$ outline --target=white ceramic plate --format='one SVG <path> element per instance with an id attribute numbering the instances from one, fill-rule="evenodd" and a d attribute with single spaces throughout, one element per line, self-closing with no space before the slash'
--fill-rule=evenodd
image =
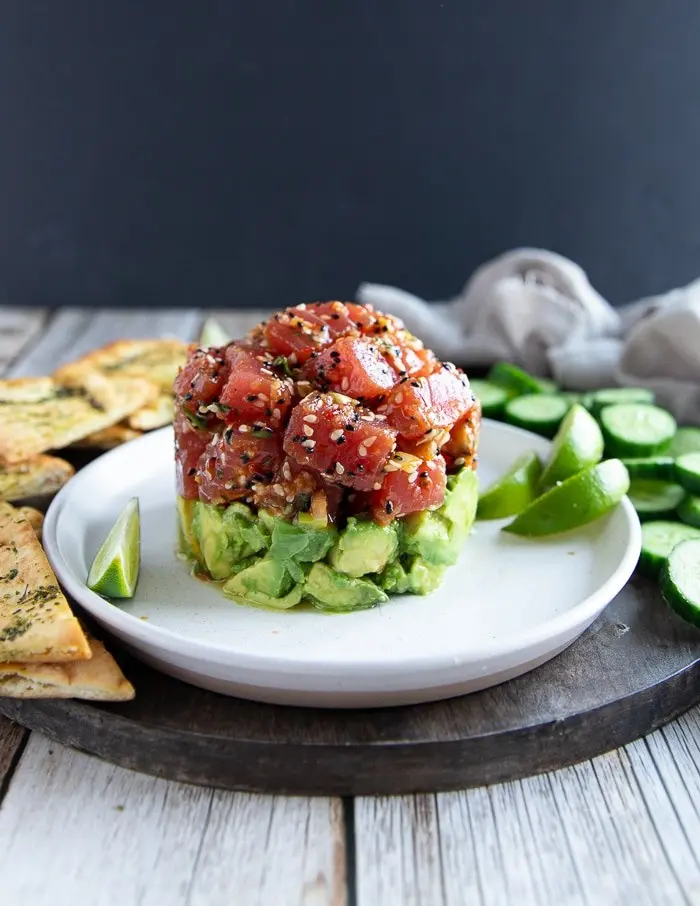
<path id="1" fill-rule="evenodd" d="M 374 609 L 338 616 L 305 610 L 280 613 L 240 606 L 224 598 L 216 587 L 191 577 L 185 564 L 176 558 L 175 501 L 172 429 L 163 429 L 108 453 L 84 468 L 59 494 L 48 511 L 43 537 L 50 561 L 65 589 L 138 657 L 170 675 L 219 692 L 262 701 L 305 706 L 368 707 L 415 703 L 455 696 L 487 687 L 528 671 L 559 653 L 580 635 L 624 585 L 636 565 L 641 543 L 639 521 L 627 499 L 608 517 L 584 529 L 544 541 L 526 541 L 500 532 L 501 522 L 478 522 L 458 564 L 448 570 L 444 584 L 429 597 L 399 596 Z M 142 567 L 136 598 L 119 606 L 111 605 L 83 585 L 92 558 L 118 513 L 132 495 L 140 499 L 142 527 Z M 483 484 L 503 472 L 519 454 L 531 448 L 546 454 L 549 443 L 524 431 L 486 420 L 481 434 L 479 474 Z"/>

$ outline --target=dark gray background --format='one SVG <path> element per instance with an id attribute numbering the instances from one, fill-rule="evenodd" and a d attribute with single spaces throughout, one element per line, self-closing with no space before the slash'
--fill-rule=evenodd
<path id="1" fill-rule="evenodd" d="M 570 255 L 588 269 L 595 284 L 616 303 L 688 281 L 700 273 L 700 3 L 695 0 L 255 0 L 140 2 L 91 0 L 0 0 L 0 303 L 47 304 L 281 305 L 300 299 L 351 296 L 361 279 L 389 282 L 434 298 L 457 291 L 476 264 L 516 244 L 537 244 Z"/>

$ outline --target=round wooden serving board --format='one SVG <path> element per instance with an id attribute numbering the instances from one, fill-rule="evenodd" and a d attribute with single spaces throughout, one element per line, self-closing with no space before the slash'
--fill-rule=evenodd
<path id="1" fill-rule="evenodd" d="M 1 713 L 60 742 L 97 755 L 125 767 L 175 780 L 223 788 L 274 793 L 336 795 L 393 794 L 456 789 L 508 780 L 572 764 L 625 744 L 670 720 L 700 700 L 700 632 L 681 622 L 664 606 L 654 583 L 635 578 L 573 646 L 545 665 L 520 678 L 482 692 L 434 704 L 389 709 L 354 711 L 313 710 L 258 704 L 215 694 L 175 681 L 117 652 L 118 659 L 138 691 L 135 701 L 117 706 L 74 701 L 21 701 L 0 698 Z"/>

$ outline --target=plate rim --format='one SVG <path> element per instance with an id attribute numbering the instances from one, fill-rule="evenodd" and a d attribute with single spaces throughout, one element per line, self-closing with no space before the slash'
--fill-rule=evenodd
<path id="1" fill-rule="evenodd" d="M 332 674 L 335 670 L 349 679 L 365 675 L 369 666 L 377 677 L 395 677 L 409 670 L 427 674 L 444 672 L 455 667 L 455 652 L 384 661 L 320 659 L 305 661 L 291 655 L 281 659 L 271 655 L 245 652 L 227 645 L 190 639 L 178 632 L 143 620 L 100 597 L 74 576 L 60 551 L 58 528 L 60 516 L 92 468 L 120 457 L 125 449 L 158 444 L 166 434 L 173 435 L 172 426 L 166 426 L 101 455 L 80 470 L 58 493 L 47 510 L 43 531 L 43 542 L 47 556 L 63 588 L 103 626 L 155 651 L 253 671 L 272 671 L 284 676 Z M 572 641 L 585 630 L 627 583 L 636 565 L 641 547 L 641 526 L 630 500 L 625 496 L 620 505 L 628 531 L 627 544 L 623 555 L 611 576 L 590 595 L 578 604 L 517 636 L 517 645 L 510 639 L 498 639 L 480 643 L 477 649 L 463 649 L 459 660 L 485 663 L 521 653 L 573 633 Z M 484 426 L 523 437 L 536 446 L 550 445 L 544 438 L 522 429 L 489 419 L 484 419 Z M 338 620 L 353 615 L 340 614 Z"/>

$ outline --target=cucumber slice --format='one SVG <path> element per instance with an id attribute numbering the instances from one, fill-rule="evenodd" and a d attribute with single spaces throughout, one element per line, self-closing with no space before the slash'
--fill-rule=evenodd
<path id="1" fill-rule="evenodd" d="M 675 464 L 675 460 L 669 456 L 658 456 L 654 457 L 646 457 L 622 459 L 627 468 L 631 478 L 653 479 L 672 482 L 676 479 Z"/>
<path id="2" fill-rule="evenodd" d="M 676 459 L 675 464 L 677 481 L 688 491 L 692 494 L 700 494 L 700 452 L 692 452 L 683 454 Z"/>
<path id="3" fill-rule="evenodd" d="M 679 426 L 668 451 L 670 456 L 677 457 L 690 452 L 700 452 L 700 428 L 692 426 Z"/>
<path id="4" fill-rule="evenodd" d="M 491 368 L 487 376 L 487 380 L 517 394 L 537 394 L 545 392 L 539 380 L 513 364 L 505 362 L 497 362 Z"/>
<path id="5" fill-rule="evenodd" d="M 567 401 L 558 395 L 546 394 L 531 394 L 517 397 L 509 401 L 506 406 L 504 415 L 507 422 L 550 438 L 554 436 L 570 407 Z"/>
<path id="6" fill-rule="evenodd" d="M 599 419 L 606 441 L 606 454 L 623 458 L 630 458 L 650 456 L 662 452 L 674 436 L 676 429 L 676 422 L 672 415 L 665 410 L 651 404 L 627 403 L 629 404 L 612 404 L 604 407 L 600 413 Z"/>
<path id="7" fill-rule="evenodd" d="M 676 514 L 681 521 L 689 526 L 700 527 L 700 497 L 697 496 L 687 495 L 679 505 Z"/>
<path id="8" fill-rule="evenodd" d="M 607 388 L 596 391 L 590 394 L 590 407 L 594 414 L 598 415 L 606 406 L 625 403 L 652 404 L 655 402 L 655 397 L 654 392 L 645 388 L 629 387 L 617 387 L 615 388 Z"/>
<path id="9" fill-rule="evenodd" d="M 638 566 L 640 572 L 650 576 L 658 577 L 670 554 L 677 544 L 685 540 L 695 538 L 700 539 L 700 529 L 691 526 L 669 521 L 655 521 L 646 522 L 642 527 L 642 546 Z"/>
<path id="10" fill-rule="evenodd" d="M 505 406 L 512 394 L 502 387 L 485 380 L 474 379 L 470 381 L 470 387 L 472 391 L 481 402 L 482 412 L 485 417 L 498 418 L 502 416 Z"/>
<path id="11" fill-rule="evenodd" d="M 700 626 L 700 539 L 688 539 L 675 546 L 661 572 L 661 590 L 666 603 L 682 618 L 696 626 Z"/>
<path id="12" fill-rule="evenodd" d="M 674 483 L 656 480 L 634 479 L 630 484 L 628 495 L 641 521 L 653 519 L 670 519 L 675 516 L 677 508 L 684 498 L 685 494 L 682 488 Z"/>
<path id="13" fill-rule="evenodd" d="M 541 392 L 549 394 L 555 394 L 559 393 L 559 388 L 555 381 L 551 379 L 547 378 L 536 378 L 541 388 Z"/>

